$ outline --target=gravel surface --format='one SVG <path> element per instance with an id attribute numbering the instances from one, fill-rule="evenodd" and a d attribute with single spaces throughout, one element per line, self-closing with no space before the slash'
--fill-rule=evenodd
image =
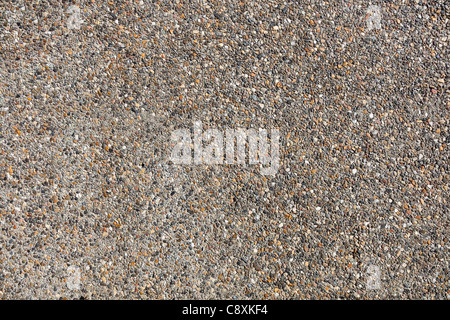
<path id="1" fill-rule="evenodd" d="M 449 148 L 449 3 L 445 1 L 319 1 L 98 1 L 4 1 L 0 1 L 0 299 L 441 299 L 450 299 Z M 262 175 L 259 165 L 177 165 L 170 160 L 172 148 L 171 134 L 178 129 L 192 129 L 194 121 L 202 121 L 204 128 L 280 129 L 280 166 L 275 176 Z"/>

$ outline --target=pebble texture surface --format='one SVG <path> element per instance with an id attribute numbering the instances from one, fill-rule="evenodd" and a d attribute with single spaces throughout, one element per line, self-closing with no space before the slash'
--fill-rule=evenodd
<path id="1" fill-rule="evenodd" d="M 449 150 L 449 3 L 445 1 L 372 1 L 370 10 L 368 1 L 162 1 L 0 1 L 0 299 L 450 299 Z M 275 176 L 263 176 L 256 165 L 175 165 L 169 160 L 173 130 L 192 127 L 194 121 L 202 121 L 204 128 L 278 128 L 281 134 L 280 167 Z M 371 289 L 368 285 L 372 265 L 380 270 L 380 286 Z"/>

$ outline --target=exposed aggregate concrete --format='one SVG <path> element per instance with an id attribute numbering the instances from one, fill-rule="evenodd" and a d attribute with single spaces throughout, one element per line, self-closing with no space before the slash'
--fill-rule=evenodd
<path id="1" fill-rule="evenodd" d="M 82 22 L 79 29 L 68 27 L 70 1 L 16 1 L 0 1 L 0 299 L 307 299 L 446 299 L 450 298 L 449 265 L 449 69 L 448 32 L 449 4 L 445 1 L 372 1 L 381 11 L 381 28 L 368 28 L 367 1 L 78 1 Z M 258 165 L 175 165 L 170 161 L 171 133 L 178 128 L 192 128 L 194 121 L 201 121 L 206 128 L 278 128 L 281 133 L 280 168 L 275 176 L 262 176 Z M 373 264 L 381 270 L 381 289 L 367 289 L 367 268 Z M 68 286 L 69 266 L 79 267 L 81 277 L 78 289 Z"/>

